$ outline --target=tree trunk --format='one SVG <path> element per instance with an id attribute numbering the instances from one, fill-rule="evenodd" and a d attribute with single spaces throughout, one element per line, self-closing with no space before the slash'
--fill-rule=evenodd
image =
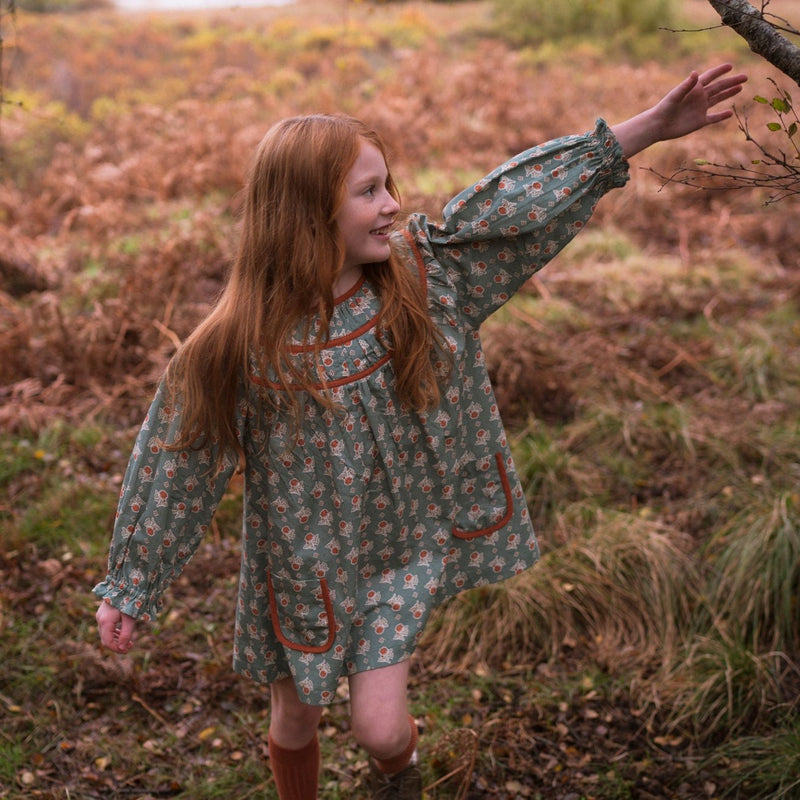
<path id="1" fill-rule="evenodd" d="M 764 18 L 762 12 L 745 0 L 708 0 L 710 4 L 719 15 L 723 23 L 744 38 L 753 52 L 762 57 L 794 81 L 800 86 L 800 48 L 778 32 L 772 24 Z"/>

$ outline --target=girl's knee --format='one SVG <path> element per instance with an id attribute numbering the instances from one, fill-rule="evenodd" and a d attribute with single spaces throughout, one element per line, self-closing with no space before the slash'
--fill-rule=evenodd
<path id="1" fill-rule="evenodd" d="M 392 716 L 385 713 L 381 713 L 382 709 L 375 709 L 352 719 L 352 729 L 354 737 L 360 746 L 372 756 L 379 759 L 389 758 L 400 752 L 408 745 L 411 734 L 408 715 L 405 713 Z"/>

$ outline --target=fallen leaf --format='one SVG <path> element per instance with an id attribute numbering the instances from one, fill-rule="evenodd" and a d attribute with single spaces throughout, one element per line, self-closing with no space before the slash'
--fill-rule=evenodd
<path id="1" fill-rule="evenodd" d="M 19 783 L 24 786 L 30 786 L 34 784 L 36 779 L 34 773 L 30 771 L 26 770 L 20 774 L 19 779 Z"/>
<path id="2" fill-rule="evenodd" d="M 204 741 L 211 737 L 215 732 L 216 728 L 213 726 L 209 726 L 201 731 L 198 735 L 198 739 L 201 741 Z"/>

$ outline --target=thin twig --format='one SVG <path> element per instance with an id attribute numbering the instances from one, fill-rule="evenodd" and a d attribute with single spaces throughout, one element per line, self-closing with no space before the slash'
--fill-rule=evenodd
<path id="1" fill-rule="evenodd" d="M 131 699 L 140 705 L 152 716 L 159 722 L 168 729 L 172 728 L 171 724 L 158 712 L 149 705 L 137 694 L 132 694 Z"/>

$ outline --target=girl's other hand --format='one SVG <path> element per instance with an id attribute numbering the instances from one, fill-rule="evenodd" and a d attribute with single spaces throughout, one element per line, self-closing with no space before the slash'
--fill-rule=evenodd
<path id="1" fill-rule="evenodd" d="M 101 641 L 103 645 L 117 653 L 124 654 L 130 651 L 134 641 L 134 634 L 137 622 L 133 617 L 123 613 L 106 602 L 102 602 L 96 614 L 96 618 Z"/>

